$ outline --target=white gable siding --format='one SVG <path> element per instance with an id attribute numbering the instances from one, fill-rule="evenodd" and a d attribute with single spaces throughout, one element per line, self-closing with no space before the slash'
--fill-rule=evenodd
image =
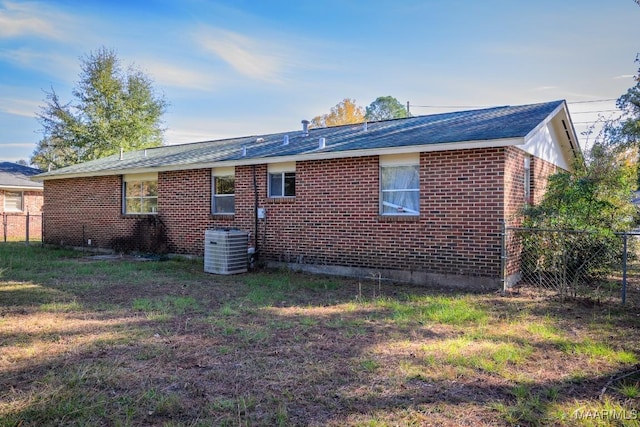
<path id="1" fill-rule="evenodd" d="M 567 156 L 561 147 L 561 141 L 558 137 L 557 133 L 554 129 L 552 121 L 548 121 L 537 129 L 525 139 L 525 144 L 521 148 L 526 152 L 534 156 L 542 159 L 566 170 L 571 170 L 572 166 L 568 160 Z"/>

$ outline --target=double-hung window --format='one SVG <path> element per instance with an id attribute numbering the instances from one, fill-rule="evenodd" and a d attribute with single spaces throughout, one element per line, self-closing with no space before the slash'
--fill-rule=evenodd
<path id="1" fill-rule="evenodd" d="M 406 155 L 396 155 L 380 156 L 380 215 L 393 215 L 414 216 L 419 215 L 420 195 L 419 164 L 419 154 L 410 154 Z"/>
<path id="2" fill-rule="evenodd" d="M 19 212 L 23 211 L 23 192 L 19 191 L 4 191 L 4 210 L 7 212 Z"/>
<path id="3" fill-rule="evenodd" d="M 235 213 L 235 167 L 223 167 L 213 169 L 212 174 L 212 214 L 230 215 Z"/>
<path id="4" fill-rule="evenodd" d="M 157 173 L 151 173 L 147 174 L 131 174 L 123 176 L 123 192 L 124 196 L 123 205 L 123 213 L 128 214 L 156 214 L 158 205 L 158 182 Z"/>
<path id="5" fill-rule="evenodd" d="M 288 163 L 268 164 L 268 193 L 270 198 L 287 197 L 295 197 L 295 162 L 286 162 Z"/>

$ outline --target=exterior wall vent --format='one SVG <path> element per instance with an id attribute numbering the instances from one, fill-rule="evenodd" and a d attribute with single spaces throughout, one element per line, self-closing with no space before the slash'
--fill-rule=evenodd
<path id="1" fill-rule="evenodd" d="M 320 137 L 319 140 L 319 149 L 322 149 L 326 147 L 326 138 L 324 137 Z"/>
<path id="2" fill-rule="evenodd" d="M 205 231 L 204 264 L 204 272 L 225 275 L 242 273 L 247 272 L 248 266 L 248 233 L 234 229 L 216 229 Z"/>
<path id="3" fill-rule="evenodd" d="M 289 137 L 288 135 L 284 135 L 283 140 L 283 144 L 281 145 L 288 145 L 289 143 Z"/>
<path id="4" fill-rule="evenodd" d="M 309 131 L 308 127 L 310 123 L 308 120 L 302 120 L 301 122 L 303 126 L 302 132 L 304 136 L 308 136 L 309 135 Z"/>

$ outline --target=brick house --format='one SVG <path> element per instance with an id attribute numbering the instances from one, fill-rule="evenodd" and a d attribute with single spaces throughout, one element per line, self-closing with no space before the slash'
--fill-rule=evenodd
<path id="1" fill-rule="evenodd" d="M 45 181 L 45 242 L 77 246 L 88 245 L 119 250 L 157 251 L 202 256 L 205 230 L 224 226 L 247 231 L 261 261 L 300 270 L 363 276 L 375 272 L 390 278 L 425 284 L 469 285 L 497 287 L 501 276 L 501 229 L 503 222 L 517 223 L 519 209 L 527 202 L 536 202 L 544 193 L 547 177 L 559 168 L 570 169 L 580 153 L 575 132 L 564 100 L 538 104 L 500 107 L 309 130 L 305 120 L 300 131 L 169 146 L 125 153 L 41 174 L 36 178 Z"/>
<path id="2" fill-rule="evenodd" d="M 31 177 L 41 172 L 40 170 L 9 162 L 0 162 L 0 212 L 2 216 L 2 227 L 0 234 L 1 240 L 24 240 L 27 234 L 27 223 L 28 223 L 30 237 L 40 238 L 42 232 L 41 227 L 41 216 L 43 201 L 43 183 L 32 181 Z"/>

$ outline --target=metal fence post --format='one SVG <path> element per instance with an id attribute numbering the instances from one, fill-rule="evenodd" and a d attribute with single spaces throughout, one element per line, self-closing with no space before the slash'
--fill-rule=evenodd
<path id="1" fill-rule="evenodd" d="M 506 222 L 502 219 L 501 226 L 502 230 L 501 249 L 501 272 L 502 290 L 502 294 L 505 295 L 507 291 L 507 247 L 506 249 L 507 243 L 507 233 Z"/>
<path id="2" fill-rule="evenodd" d="M 30 219 L 30 215 L 28 211 L 27 210 L 26 221 L 26 237 L 26 244 L 28 247 L 30 239 L 29 235 Z"/>
<path id="3" fill-rule="evenodd" d="M 7 241 L 7 215 L 4 211 L 3 213 L 3 237 L 5 244 Z"/>
<path id="4" fill-rule="evenodd" d="M 626 232 L 623 235 L 623 271 L 622 284 L 621 299 L 623 305 L 626 301 L 627 281 L 627 264 L 628 236 Z"/>

